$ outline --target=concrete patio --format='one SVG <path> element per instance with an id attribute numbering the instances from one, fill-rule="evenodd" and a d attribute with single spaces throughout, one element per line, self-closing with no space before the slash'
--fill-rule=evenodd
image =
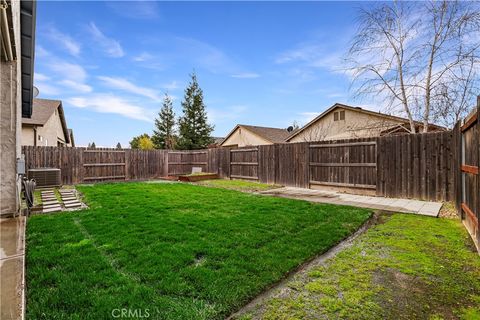
<path id="1" fill-rule="evenodd" d="M 418 200 L 389 198 L 369 196 L 355 195 L 331 191 L 317 190 L 289 187 L 282 187 L 284 188 L 272 189 L 260 193 L 263 194 L 289 198 L 300 199 L 314 202 L 354 206 L 358 207 L 397 212 L 408 213 L 437 217 L 442 206 L 442 203 L 422 201 Z"/>
<path id="2" fill-rule="evenodd" d="M 24 247 L 25 225 L 25 217 L 0 219 L 0 279 L 1 283 L 0 288 L 0 319 L 19 319 L 23 318 L 24 295 Z"/>

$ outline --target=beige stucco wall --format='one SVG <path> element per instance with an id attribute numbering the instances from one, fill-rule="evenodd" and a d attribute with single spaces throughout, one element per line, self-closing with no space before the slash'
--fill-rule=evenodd
<path id="1" fill-rule="evenodd" d="M 65 144 L 65 136 L 63 131 L 61 122 L 60 117 L 58 111 L 56 111 L 43 126 L 37 126 L 37 146 L 57 146 L 58 141 Z M 34 135 L 33 126 L 29 125 L 29 126 L 24 125 L 22 129 L 22 145 L 34 145 Z M 41 137 L 41 140 L 38 138 Z"/>
<path id="2" fill-rule="evenodd" d="M 12 1 L 12 18 L 14 29 L 14 39 L 15 39 L 18 61 L 8 62 L 0 61 L 0 215 L 10 215 L 17 212 L 19 208 L 18 194 L 20 185 L 17 179 L 16 159 L 20 157 L 21 151 L 21 146 L 20 142 L 21 136 L 21 83 L 20 56 L 20 1 Z"/>
<path id="3" fill-rule="evenodd" d="M 238 127 L 230 137 L 223 142 L 221 146 L 227 146 L 238 145 L 238 147 L 250 146 L 257 145 L 262 145 L 273 144 L 267 140 L 266 140 L 246 129 L 242 127 Z"/>
<path id="4" fill-rule="evenodd" d="M 372 137 L 380 135 L 380 132 L 396 124 L 400 123 L 400 121 L 390 120 L 383 117 L 354 111 L 348 109 L 336 108 L 313 124 L 313 125 L 301 132 L 296 136 L 292 138 L 289 142 L 298 142 L 311 141 L 332 140 L 354 138 Z M 345 110 L 345 120 L 334 121 L 334 112 Z"/>
<path id="5" fill-rule="evenodd" d="M 34 127 L 32 126 L 23 126 L 22 129 L 21 141 L 22 145 L 31 146 L 35 145 L 34 144 Z"/>

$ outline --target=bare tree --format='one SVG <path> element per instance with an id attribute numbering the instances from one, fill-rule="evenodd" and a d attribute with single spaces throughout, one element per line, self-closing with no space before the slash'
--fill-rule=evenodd
<path id="1" fill-rule="evenodd" d="M 415 133 L 415 120 L 422 120 L 424 133 L 428 130 L 428 125 L 435 116 L 444 113 L 456 112 L 462 115 L 466 106 L 474 100 L 473 88 L 479 74 L 480 22 L 480 11 L 478 2 L 446 1 L 433 1 L 429 2 L 402 2 L 382 3 L 366 9 L 361 9 L 359 17 L 359 28 L 348 53 L 348 70 L 354 78 L 353 84 L 357 95 L 381 96 L 389 110 L 401 109 L 410 122 L 410 132 Z M 464 103 L 457 100 L 462 95 Z"/>

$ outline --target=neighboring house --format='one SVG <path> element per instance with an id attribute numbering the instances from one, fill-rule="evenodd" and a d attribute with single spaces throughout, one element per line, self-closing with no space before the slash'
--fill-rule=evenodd
<path id="1" fill-rule="evenodd" d="M 212 137 L 213 141 L 214 142 L 210 144 L 209 143 L 208 148 L 215 148 L 220 146 L 224 140 L 226 138 L 220 137 Z"/>
<path id="2" fill-rule="evenodd" d="M 32 112 L 35 35 L 36 1 L 1 1 L 0 10 L 1 31 L 0 36 L 1 47 L 0 54 L 0 190 L 0 216 L 9 216 L 18 213 L 20 207 L 19 202 L 21 186 L 21 181 L 19 177 L 21 166 L 16 166 L 21 158 L 21 123 L 22 117 L 29 118 Z M 9 318 L 18 311 L 2 304 L 0 311 L 0 319 Z M 0 295 L 3 303 L 3 289 Z M 12 303 L 13 308 L 18 308 Z"/>
<path id="3" fill-rule="evenodd" d="M 74 146 L 73 133 L 67 126 L 61 101 L 57 100 L 39 99 L 33 99 L 33 112 L 30 118 L 22 118 L 22 145 L 35 146 L 57 146 L 61 147 L 70 146 Z"/>
<path id="4" fill-rule="evenodd" d="M 247 125 L 237 124 L 233 130 L 229 133 L 221 144 L 222 147 L 241 147 L 253 145 L 265 145 L 279 143 L 284 143 L 286 138 L 293 132 L 286 129 L 277 128 L 254 126 Z"/>
<path id="5" fill-rule="evenodd" d="M 409 133 L 410 125 L 408 119 L 385 114 L 347 105 L 336 103 L 331 107 L 288 137 L 285 142 L 297 142 L 330 140 L 371 137 Z M 429 126 L 429 131 L 442 131 L 446 129 L 433 124 Z M 423 127 L 423 123 L 415 122 L 417 131 Z"/>

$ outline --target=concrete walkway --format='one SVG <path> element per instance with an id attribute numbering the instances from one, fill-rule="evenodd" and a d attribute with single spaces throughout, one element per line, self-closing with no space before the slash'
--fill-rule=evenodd
<path id="1" fill-rule="evenodd" d="M 428 216 L 437 217 L 439 213 L 442 203 L 430 202 L 417 200 L 389 198 L 369 196 L 365 196 L 348 194 L 331 191 L 316 190 L 290 187 L 282 187 L 284 188 L 273 189 L 261 192 L 261 194 L 265 194 L 289 198 L 300 199 L 314 202 L 335 204 L 344 205 L 388 211 L 407 213 L 411 213 Z"/>
<path id="2" fill-rule="evenodd" d="M 23 319 L 24 293 L 24 257 L 25 217 L 17 217 L 19 218 L 0 219 L 0 319 L 4 320 L 11 319 Z"/>

